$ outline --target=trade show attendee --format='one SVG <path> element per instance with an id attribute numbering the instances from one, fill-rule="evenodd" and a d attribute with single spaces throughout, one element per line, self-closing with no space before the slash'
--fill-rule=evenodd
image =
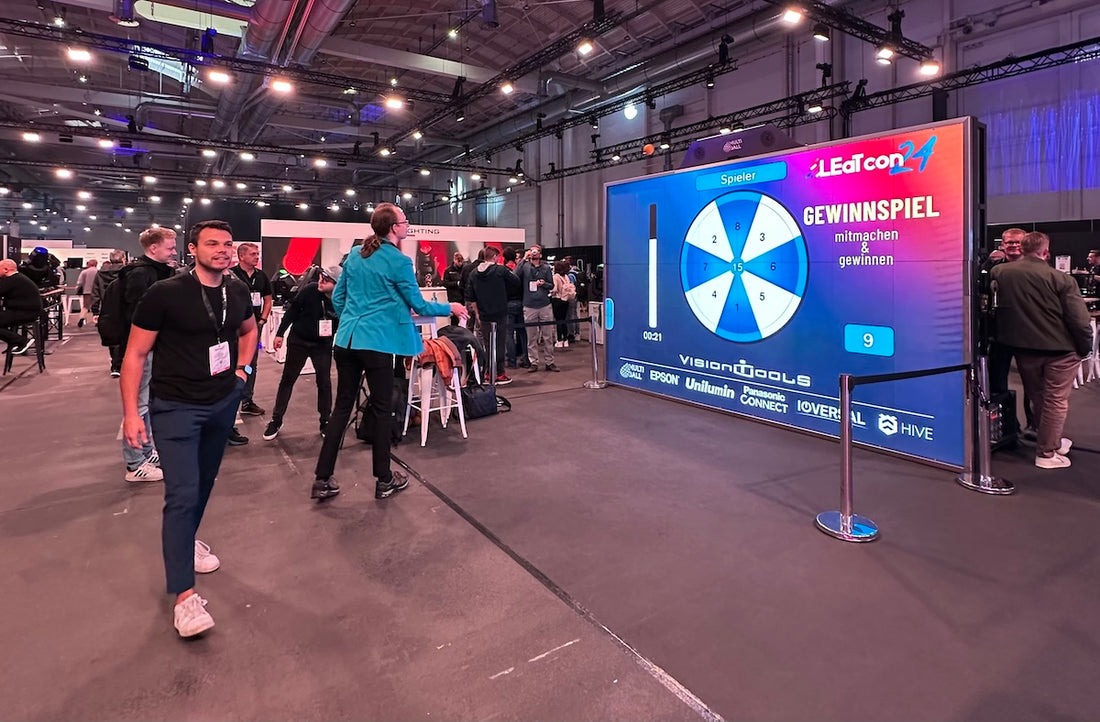
<path id="1" fill-rule="evenodd" d="M 258 266 L 260 259 L 258 246 L 254 243 L 244 242 L 237 247 L 238 265 L 230 269 L 247 286 L 258 327 L 261 330 L 269 317 L 273 301 L 273 293 L 270 281 Z M 257 373 L 256 368 L 259 355 L 259 343 L 257 347 L 246 362 L 253 367 L 242 396 L 240 414 L 257 416 L 265 414 L 265 410 L 254 403 L 253 397 Z"/>
<path id="2" fill-rule="evenodd" d="M 529 368 L 531 364 L 527 356 L 527 347 L 528 341 L 527 330 L 524 325 L 523 302 L 523 287 L 521 283 L 508 289 L 506 322 L 512 327 L 507 331 L 506 348 L 506 368 Z M 518 264 L 520 253 L 519 249 L 510 248 L 503 253 L 506 260 L 505 266 L 514 272 Z"/>
<path id="3" fill-rule="evenodd" d="M 233 259 L 232 229 L 225 221 L 209 220 L 195 224 L 189 232 L 189 249 L 195 260 L 194 269 L 152 286 L 135 313 L 122 373 L 121 388 L 124 413 L 124 440 L 136 449 L 146 443 L 146 427 L 138 409 L 139 386 L 146 359 L 154 349 L 150 407 L 153 427 L 158 435 L 164 478 L 165 500 L 161 535 L 168 593 L 175 595 L 174 624 L 181 638 L 193 637 L 213 627 L 215 622 L 205 608 L 206 601 L 195 592 L 195 574 L 218 570 L 221 561 L 196 537 L 225 449 L 225 444 L 250 367 L 241 360 L 249 358 L 256 345 L 257 326 L 246 287 L 223 276 Z"/>
<path id="4" fill-rule="evenodd" d="M 553 279 L 553 288 L 550 293 L 552 310 L 554 319 L 559 322 L 556 328 L 556 335 L 555 348 L 569 348 L 569 330 L 566 323 L 568 316 L 570 304 L 576 297 L 576 289 L 569 276 L 570 268 L 569 262 L 565 260 L 555 261 Z"/>
<path id="5" fill-rule="evenodd" d="M 333 294 L 333 303 L 341 321 L 334 340 L 334 357 L 338 376 L 335 406 L 317 463 L 311 497 L 320 501 L 334 496 L 341 490 L 332 477 L 339 449 L 364 376 L 369 390 L 368 423 L 372 423 L 372 469 L 376 479 L 375 499 L 384 499 L 407 487 L 408 477 L 390 469 L 391 414 L 394 377 L 394 356 L 415 356 L 423 351 L 423 343 L 409 311 L 422 316 L 445 316 L 453 313 L 463 319 L 467 309 L 460 303 L 448 304 L 426 301 L 421 294 L 410 258 L 400 251 L 397 244 L 407 236 L 409 223 L 403 210 L 394 204 L 384 203 L 376 206 L 370 221 L 374 235 L 366 239 L 359 250 L 349 253 Z"/>
<path id="6" fill-rule="evenodd" d="M 525 323 L 553 321 L 553 317 L 549 295 L 554 286 L 552 270 L 542 260 L 541 246 L 535 245 L 530 248 L 517 268 L 516 274 L 522 283 L 524 318 Z M 560 371 L 554 362 L 554 338 L 556 334 L 552 325 L 528 327 L 528 356 L 531 364 L 527 372 L 536 372 L 541 359 L 545 366 L 546 371 Z"/>
<path id="7" fill-rule="evenodd" d="M 419 286 L 423 287 L 427 287 L 435 285 L 439 275 L 436 261 L 432 254 L 431 246 L 427 243 L 422 243 L 418 245 L 416 257 L 416 276 Z"/>
<path id="8" fill-rule="evenodd" d="M 1089 289 L 1091 295 L 1095 295 L 1100 287 L 1100 250 L 1090 250 L 1088 254 L 1086 267 L 1089 274 L 1088 284 L 1087 288 Z"/>
<path id="9" fill-rule="evenodd" d="M 102 298 L 107 288 L 118 276 L 126 261 L 126 253 L 117 249 L 110 252 L 108 260 L 98 271 L 93 284 L 92 295 L 92 310 L 93 322 L 97 322 L 101 309 Z M 121 344 L 113 344 L 108 346 L 110 357 L 110 365 L 109 370 L 111 378 L 119 378 L 124 350 Z"/>
<path id="10" fill-rule="evenodd" d="M 315 372 L 320 433 L 324 435 L 332 409 L 331 370 L 333 336 L 339 324 L 331 296 L 343 269 L 339 266 L 330 266 L 323 269 L 318 280 L 299 289 L 293 301 L 285 306 L 286 310 L 272 343 L 276 350 L 282 347 L 288 329 L 287 352 L 271 418 L 263 434 L 264 440 L 272 440 L 278 436 L 293 390 L 307 359 L 312 362 Z"/>
<path id="11" fill-rule="evenodd" d="M 1026 394 L 1031 398 L 1037 431 L 1035 466 L 1046 469 L 1070 467 L 1070 461 L 1066 456 L 1073 443 L 1062 436 L 1073 381 L 1082 358 L 1090 352 L 1092 339 L 1089 316 L 1076 284 L 1069 275 L 1053 269 L 1046 260 L 1049 256 L 1049 238 L 1039 231 L 1025 234 L 1022 243 L 1022 258 L 1012 263 L 1000 264 L 991 271 L 996 304 L 998 341 L 1013 350 Z"/>
<path id="12" fill-rule="evenodd" d="M 467 259 L 462 269 L 460 279 L 460 287 L 463 293 L 463 301 L 467 314 L 466 318 L 467 328 L 476 334 L 478 332 L 477 325 L 477 320 L 470 303 L 466 296 L 468 295 L 469 277 L 484 259 L 484 249 L 478 251 L 475 259 Z"/>
<path id="13" fill-rule="evenodd" d="M 142 232 L 138 239 L 145 253 L 119 271 L 121 313 L 125 326 L 129 327 L 133 316 L 141 301 L 153 285 L 174 275 L 174 268 L 170 265 L 177 257 L 177 239 L 174 230 L 161 227 L 153 227 Z M 139 413 L 146 423 L 146 441 L 139 450 L 123 440 L 121 447 L 126 469 L 124 479 L 128 482 L 159 482 L 163 477 L 159 464 L 159 458 L 150 424 L 149 403 L 150 381 L 154 359 L 150 353 L 146 358 L 140 380 L 137 403 Z M 128 343 L 124 335 L 120 349 L 124 358 Z"/>
<path id="14" fill-rule="evenodd" d="M 40 289 L 30 278 L 19 272 L 15 262 L 10 259 L 5 259 L 0 262 L 0 340 L 7 344 L 13 354 L 23 354 L 32 344 L 34 339 L 25 337 L 18 332 L 17 327 L 25 323 L 36 323 L 43 309 L 43 303 Z"/>
<path id="15" fill-rule="evenodd" d="M 998 333 L 999 320 L 994 312 L 988 316 L 987 332 L 989 336 L 988 354 L 989 358 L 988 364 L 990 387 L 990 394 L 995 395 L 1009 391 L 1009 377 L 1013 353 L 999 338 Z M 1019 228 L 1011 228 L 1004 231 L 999 249 L 991 253 L 982 270 L 988 279 L 993 268 L 998 265 L 1018 260 L 1022 256 L 1021 242 L 1027 232 Z M 1011 421 L 1011 430 L 1020 429 L 1015 407 L 1002 410 Z M 1026 397 L 1024 401 L 1025 415 L 1028 429 L 1033 426 L 1032 413 Z"/>
<path id="16" fill-rule="evenodd" d="M 81 314 L 77 324 L 78 328 L 82 328 L 85 323 L 86 319 L 91 317 L 92 293 L 97 272 L 98 261 L 94 259 L 90 259 L 85 268 L 81 270 L 76 282 L 76 292 L 82 296 Z"/>
<path id="17" fill-rule="evenodd" d="M 447 299 L 449 303 L 464 303 L 463 291 L 461 286 L 462 274 L 463 268 L 465 264 L 465 259 L 462 253 L 456 252 L 453 256 L 453 263 L 445 269 L 442 278 L 442 284 L 447 292 Z"/>
<path id="18" fill-rule="evenodd" d="M 514 273 L 498 262 L 501 251 L 494 247 L 486 247 L 483 252 L 484 260 L 470 276 L 468 297 L 474 312 L 478 317 L 480 336 L 485 347 L 495 357 L 495 366 L 492 358 L 487 358 L 482 368 L 488 379 L 491 368 L 495 368 L 495 384 L 500 385 L 511 383 L 504 366 L 507 335 L 503 326 L 507 318 L 509 290 L 520 288 L 520 282 Z M 492 325 L 495 321 L 497 325 L 496 344 L 492 345 Z"/>

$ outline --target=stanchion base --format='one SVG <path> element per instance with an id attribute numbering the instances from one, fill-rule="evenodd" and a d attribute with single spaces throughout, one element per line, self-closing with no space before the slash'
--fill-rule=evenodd
<path id="1" fill-rule="evenodd" d="M 869 542 L 878 538 L 879 532 L 877 525 L 868 518 L 853 514 L 850 518 L 851 524 L 850 532 L 843 530 L 841 522 L 841 512 L 837 511 L 823 512 L 816 517 L 815 524 L 822 532 L 839 539 L 852 542 Z"/>
<path id="2" fill-rule="evenodd" d="M 1013 483 L 1007 480 L 996 477 L 967 472 L 959 475 L 955 480 L 961 485 L 969 489 L 982 493 L 997 495 L 1007 495 L 1015 493 L 1016 489 Z"/>
<path id="3" fill-rule="evenodd" d="M 608 382 L 604 381 L 587 381 L 583 383 L 583 387 L 589 389 L 601 389 L 606 388 Z"/>

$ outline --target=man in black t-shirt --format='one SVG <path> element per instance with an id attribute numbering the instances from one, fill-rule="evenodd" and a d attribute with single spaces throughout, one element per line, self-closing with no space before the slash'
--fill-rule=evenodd
<path id="1" fill-rule="evenodd" d="M 162 538 L 168 592 L 175 595 L 174 624 L 181 637 L 197 636 L 215 625 L 194 587 L 195 572 L 213 572 L 221 562 L 196 535 L 216 477 L 250 367 L 241 360 L 250 358 L 256 346 L 257 327 L 246 287 L 223 276 L 233 257 L 232 230 L 226 222 L 213 220 L 197 223 L 189 232 L 189 250 L 196 260 L 193 270 L 156 283 L 147 291 L 135 311 L 122 369 L 123 433 L 126 442 L 136 449 L 146 440 L 145 424 L 138 410 L 138 391 L 146 357 L 154 350 L 150 388 L 150 412 L 164 477 L 165 497 Z"/>
<path id="2" fill-rule="evenodd" d="M 237 246 L 238 264 L 230 269 L 237 277 L 247 285 L 251 303 L 259 329 L 262 329 L 270 314 L 273 302 L 273 290 L 270 281 L 258 266 L 259 262 L 259 248 L 256 244 L 245 242 Z M 254 403 L 253 399 L 259 350 L 258 346 L 246 363 L 253 367 L 253 371 L 248 380 L 242 397 L 241 414 L 258 416 L 264 414 L 265 410 Z"/>
<path id="3" fill-rule="evenodd" d="M 39 289 L 31 279 L 19 272 L 14 260 L 6 259 L 0 262 L 0 340 L 9 345 L 16 354 L 23 353 L 31 345 L 31 340 L 19 334 L 16 329 L 20 323 L 36 323 L 43 309 L 42 297 Z"/>

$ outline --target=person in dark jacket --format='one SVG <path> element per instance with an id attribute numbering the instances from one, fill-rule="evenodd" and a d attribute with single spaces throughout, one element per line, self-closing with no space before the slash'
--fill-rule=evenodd
<path id="1" fill-rule="evenodd" d="M 110 252 L 108 262 L 104 263 L 97 273 L 92 289 L 91 310 L 94 322 L 98 322 L 102 300 L 107 287 L 118 277 L 119 273 L 126 263 L 126 254 L 122 251 L 117 249 Z M 112 377 L 118 378 L 123 358 L 123 349 L 121 345 L 113 345 L 108 347 L 110 356 L 110 373 Z"/>
<path id="2" fill-rule="evenodd" d="M 495 383 L 499 385 L 512 382 L 504 370 L 506 334 L 502 326 L 508 316 L 508 296 L 509 290 L 515 291 L 521 284 L 514 272 L 498 262 L 500 250 L 492 246 L 484 248 L 483 254 L 484 260 L 470 276 L 467 298 L 471 305 L 473 313 L 477 315 L 480 327 L 480 335 L 486 348 L 495 355 L 495 367 L 490 358 L 486 364 L 485 373 L 489 373 L 491 368 L 496 370 Z M 492 322 L 498 323 L 495 348 L 491 344 Z"/>
<path id="3" fill-rule="evenodd" d="M 8 344 L 14 354 L 24 353 L 31 344 L 31 340 L 19 334 L 14 327 L 24 323 L 35 323 L 42 311 L 43 305 L 41 293 L 34 281 L 18 271 L 16 263 L 8 258 L 0 262 L 0 340 Z"/>
<path id="4" fill-rule="evenodd" d="M 467 260 L 462 268 L 460 276 L 460 286 L 463 296 L 461 303 L 464 303 L 467 311 L 467 328 L 472 331 L 477 332 L 477 321 L 472 309 L 471 303 L 468 297 L 469 293 L 469 280 L 470 276 L 476 268 L 484 259 L 484 251 L 480 250 L 477 255 L 476 260 Z"/>
<path id="5" fill-rule="evenodd" d="M 331 370 L 333 337 L 338 325 L 338 319 L 330 297 L 343 269 L 339 266 L 330 266 L 323 269 L 317 282 L 308 284 L 299 290 L 293 301 L 289 303 L 273 342 L 276 351 L 283 345 L 284 335 L 289 331 L 286 357 L 271 418 L 263 434 L 264 440 L 272 440 L 278 436 L 293 390 L 307 359 L 311 360 L 315 371 L 320 433 L 325 434 L 332 407 Z"/>
<path id="6" fill-rule="evenodd" d="M 1070 467 L 1071 463 L 1067 455 L 1073 443 L 1062 435 L 1068 410 L 1070 393 L 1081 359 L 1091 351 L 1092 335 L 1089 316 L 1076 284 L 1070 275 L 1056 270 L 1049 265 L 1049 238 L 1039 231 L 1026 234 L 1021 243 L 1023 256 L 1018 260 L 993 267 L 991 283 L 997 316 L 997 340 L 1012 349 L 1025 391 L 1032 401 L 1037 433 L 1035 466 L 1047 469 Z"/>
<path id="7" fill-rule="evenodd" d="M 461 285 L 462 273 L 465 262 L 464 256 L 460 253 L 456 252 L 453 257 L 453 263 L 445 269 L 442 278 L 442 284 L 447 292 L 447 299 L 449 303 L 464 303 L 463 291 Z"/>

